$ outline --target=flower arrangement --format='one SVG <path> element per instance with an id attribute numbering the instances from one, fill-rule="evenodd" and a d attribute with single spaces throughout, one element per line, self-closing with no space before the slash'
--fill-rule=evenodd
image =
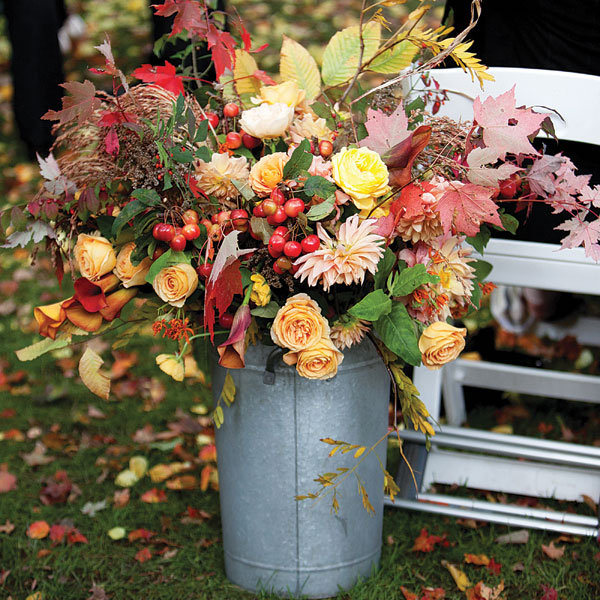
<path id="1" fill-rule="evenodd" d="M 213 342 L 222 366 L 243 369 L 246 344 L 259 337 L 284 349 L 283 360 L 305 378 L 322 380 L 334 377 L 347 349 L 371 335 L 397 384 L 406 418 L 425 432 L 433 435 L 426 410 L 402 369 L 407 364 L 437 368 L 460 355 L 467 330 L 447 322 L 477 309 L 492 286 L 485 283 L 490 266 L 472 255 L 473 248 L 482 253 L 493 229 L 515 230 L 519 222 L 502 209 L 503 202 L 546 203 L 555 212 L 566 212 L 564 247 L 584 244 L 588 255 L 600 259 L 599 193 L 565 156 L 546 156 L 530 144 L 541 129 L 552 131 L 548 115 L 515 105 L 514 91 L 475 102 L 473 123 L 459 123 L 435 115 L 447 96 L 436 87 L 434 66 L 451 59 L 483 84 L 490 77 L 464 40 L 468 30 L 449 38 L 450 28 L 428 29 L 421 24 L 427 7 L 418 7 L 399 28 L 393 29 L 381 10 L 391 2 L 365 2 L 359 24 L 335 33 L 325 48 L 320 69 L 308 50 L 287 36 L 283 40 L 277 81 L 258 67 L 249 34 L 239 18 L 227 32 L 202 0 L 169 0 L 154 6 L 158 15 L 175 16 L 171 39 L 188 39 L 179 71 L 169 62 L 157 67 L 141 66 L 128 78 L 116 65 L 108 38 L 99 48 L 107 64 L 93 72 L 113 78 L 113 95 L 99 90 L 91 81 L 65 83 L 66 95 L 61 111 L 50 111 L 44 118 L 55 120 L 57 157 L 39 158 L 44 185 L 27 205 L 2 215 L 7 247 L 45 244 L 61 281 L 67 263 L 75 281 L 71 298 L 33 310 L 43 340 L 19 352 L 23 361 L 114 329 L 122 346 L 150 323 L 154 334 L 173 340 L 178 350 L 154 357 L 158 367 L 180 382 L 185 377 L 184 358 L 193 342 Z M 111 382 L 99 371 L 103 359 L 88 347 L 79 364 L 80 377 L 92 392 L 108 398 Z M 211 53 L 214 83 L 198 70 L 198 49 L 203 42 Z M 480 2 L 474 2 L 472 26 L 478 15 Z"/>

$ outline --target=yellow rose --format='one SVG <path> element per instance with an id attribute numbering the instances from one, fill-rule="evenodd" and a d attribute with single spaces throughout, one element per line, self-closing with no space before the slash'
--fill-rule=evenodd
<path id="1" fill-rule="evenodd" d="M 318 304 L 306 294 L 301 293 L 289 298 L 284 306 L 280 308 L 273 322 L 271 329 L 271 339 L 278 345 L 289 349 L 293 352 L 304 350 L 312 346 L 324 337 L 329 337 L 330 329 L 328 324 L 322 315 Z"/>
<path id="2" fill-rule="evenodd" d="M 271 290 L 264 277 L 259 274 L 253 274 L 250 278 L 253 283 L 250 299 L 253 302 L 258 306 L 266 306 L 271 301 Z"/>
<path id="3" fill-rule="evenodd" d="M 281 84 L 261 87 L 260 92 L 260 98 L 257 100 L 271 104 L 281 103 L 285 104 L 289 107 L 296 107 L 304 101 L 306 95 L 305 91 L 300 89 L 295 81 L 286 81 Z"/>
<path id="4" fill-rule="evenodd" d="M 438 369 L 445 364 L 457 358 L 465 346 L 465 342 L 466 328 L 457 328 L 442 321 L 438 321 L 433 323 L 425 329 L 420 338 L 418 343 L 419 349 L 422 355 L 422 362 L 428 368 L 434 370 Z"/>
<path id="5" fill-rule="evenodd" d="M 158 296 L 164 301 L 176 307 L 182 307 L 187 299 L 196 289 L 198 285 L 198 277 L 194 268 L 187 264 L 182 263 L 172 266 L 163 268 L 156 276 L 153 282 L 153 287 Z"/>
<path id="6" fill-rule="evenodd" d="M 344 148 L 332 157 L 332 176 L 334 180 L 352 199 L 355 205 L 361 210 L 371 210 L 376 204 L 376 199 L 388 192 L 389 173 L 379 154 L 365 147 L 348 149 Z"/>
<path id="7" fill-rule="evenodd" d="M 112 271 L 116 264 L 116 256 L 114 250 L 110 241 L 103 237 L 84 234 L 79 234 L 74 250 L 74 256 L 81 275 L 91 281 L 96 281 L 106 274 Z"/>
<path id="8" fill-rule="evenodd" d="M 249 181 L 251 186 L 258 196 L 265 197 L 271 193 L 283 179 L 283 169 L 289 158 L 287 154 L 282 152 L 265 155 L 250 169 Z"/>
<path id="9" fill-rule="evenodd" d="M 113 272 L 121 280 L 123 287 L 127 288 L 144 284 L 146 276 L 153 261 L 148 257 L 144 258 L 137 266 L 133 265 L 130 258 L 135 246 L 135 242 L 129 242 L 122 248 L 117 256 L 116 262 L 116 266 Z"/>
<path id="10" fill-rule="evenodd" d="M 296 369 L 299 375 L 306 378 L 311 379 L 323 380 L 331 378 L 336 375 L 339 365 L 343 360 L 343 353 L 338 350 L 329 338 L 322 338 L 318 342 L 307 349 L 299 352 L 291 352 L 285 355 L 283 359 L 286 364 L 296 364 Z"/>

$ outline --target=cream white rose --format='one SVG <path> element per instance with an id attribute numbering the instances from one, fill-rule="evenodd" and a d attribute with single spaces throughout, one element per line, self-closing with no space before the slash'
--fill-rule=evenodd
<path id="1" fill-rule="evenodd" d="M 294 107 L 283 103 L 278 103 L 272 104 L 264 103 L 257 107 L 243 111 L 238 126 L 248 134 L 257 138 L 273 138 L 282 136 L 291 125 L 294 115 Z"/>

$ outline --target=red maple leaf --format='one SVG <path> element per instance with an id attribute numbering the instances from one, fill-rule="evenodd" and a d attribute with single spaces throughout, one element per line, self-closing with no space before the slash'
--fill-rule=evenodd
<path id="1" fill-rule="evenodd" d="M 59 524 L 53 524 L 50 528 L 49 536 L 51 541 L 59 543 L 62 542 L 67 532 L 67 528 L 63 525 Z"/>
<path id="2" fill-rule="evenodd" d="M 583 244 L 585 249 L 585 255 L 596 261 L 600 262 L 600 244 L 598 243 L 600 239 L 600 219 L 589 221 L 585 221 L 585 214 L 582 213 L 574 217 L 555 227 L 555 229 L 570 232 L 562 241 L 562 248 L 573 248 Z"/>
<path id="3" fill-rule="evenodd" d="M 445 234 L 452 230 L 457 233 L 462 233 L 468 236 L 475 236 L 479 232 L 481 223 L 485 222 L 502 227 L 502 223 L 498 211 L 498 207 L 491 197 L 493 193 L 492 189 L 472 184 L 466 184 L 461 187 L 455 186 L 444 194 L 440 199 L 437 206 Z"/>
<path id="4" fill-rule="evenodd" d="M 206 287 L 204 324 L 210 331 L 212 341 L 214 333 L 215 314 L 214 309 L 217 308 L 221 316 L 230 306 L 234 295 L 243 293 L 242 281 L 240 267 L 240 263 L 238 259 L 224 268 L 218 278 L 209 281 Z"/>
<path id="5" fill-rule="evenodd" d="M 118 155 L 120 147 L 119 142 L 118 136 L 114 127 L 110 127 L 105 137 L 105 149 L 108 154 L 114 157 Z"/>
<path id="6" fill-rule="evenodd" d="M 67 532 L 67 541 L 69 545 L 78 543 L 82 543 L 86 544 L 89 543 L 88 539 L 76 528 L 70 528 Z"/>
<path id="7" fill-rule="evenodd" d="M 414 552 L 431 552 L 438 543 L 444 546 L 448 545 L 445 534 L 442 536 L 430 535 L 424 527 L 420 533 L 420 534 L 415 540 L 412 550 Z"/>
<path id="8" fill-rule="evenodd" d="M 276 85 L 276 83 L 265 71 L 257 69 L 251 76 L 257 79 L 266 85 Z"/>
<path id="9" fill-rule="evenodd" d="M 144 547 L 144 548 L 138 551 L 135 556 L 135 560 L 136 560 L 141 563 L 145 562 L 150 559 L 152 558 L 152 554 L 151 550 L 147 547 Z"/>
<path id="10" fill-rule="evenodd" d="M 396 110 L 389 115 L 382 111 L 369 108 L 367 112 L 367 118 L 365 125 L 368 135 L 359 142 L 359 146 L 364 147 L 365 146 L 381 155 L 385 153 L 409 136 L 408 121 L 403 105 L 400 103 Z"/>
<path id="11" fill-rule="evenodd" d="M 502 564 L 498 563 L 496 563 L 493 557 L 492 557 L 486 567 L 490 572 L 496 575 L 500 575 Z"/>
<path id="12" fill-rule="evenodd" d="M 558 600 L 558 595 L 557 590 L 552 587 L 548 586 L 544 584 L 541 584 L 542 590 L 544 594 L 541 599 L 542 600 Z"/>
<path id="13" fill-rule="evenodd" d="M 211 51 L 212 59 L 214 64 L 217 81 L 227 69 L 232 70 L 235 63 L 235 41 L 231 35 L 227 32 L 220 30 L 211 23 L 209 27 L 207 37 L 208 47 Z"/>
<path id="14" fill-rule="evenodd" d="M 98 125 L 102 127 L 108 127 L 124 123 L 132 123 L 134 124 L 138 122 L 138 117 L 136 114 L 124 111 L 104 111 L 101 115 Z"/>
<path id="15" fill-rule="evenodd" d="M 537 155 L 537 151 L 531 144 L 528 137 L 538 131 L 545 118 L 550 115 L 543 113 L 535 113 L 531 108 L 516 108 L 515 85 L 513 88 L 496 98 L 490 96 L 482 103 L 479 97 L 475 99 L 473 107 L 475 121 L 483 130 L 483 140 L 486 146 L 495 150 L 498 158 L 503 159 L 507 153 Z"/>
<path id="16" fill-rule="evenodd" d="M 147 83 L 153 83 L 173 93 L 177 96 L 184 93 L 183 78 L 177 75 L 175 66 L 166 61 L 164 66 L 153 66 L 149 64 L 144 64 L 133 72 L 133 76 Z"/>
<path id="17" fill-rule="evenodd" d="M 405 600 L 418 600 L 418 596 L 415 594 L 409 591 L 406 587 L 400 585 L 400 589 L 403 595 Z"/>
<path id="18" fill-rule="evenodd" d="M 152 538 L 155 534 L 155 532 L 142 528 L 131 531 L 128 535 L 128 541 L 132 542 L 140 539 L 144 541 L 147 541 Z"/>
<path id="19" fill-rule="evenodd" d="M 155 14 L 160 16 L 167 17 L 176 15 L 174 20 L 172 29 L 169 37 L 176 35 L 184 30 L 188 31 L 189 35 L 198 35 L 205 38 L 207 32 L 208 22 L 207 16 L 204 5 L 196 0 L 165 0 L 164 4 L 153 4 L 152 6 L 155 10 Z"/>
<path id="20" fill-rule="evenodd" d="M 58 111 L 50 110 L 45 113 L 41 118 L 47 120 L 58 120 L 61 125 L 76 119 L 80 125 L 90 118 L 94 111 L 101 107 L 101 101 L 95 97 L 96 93 L 96 89 L 93 83 L 86 79 L 83 83 L 75 81 L 64 83 L 60 85 L 71 95 L 62 97 L 62 109 Z"/>

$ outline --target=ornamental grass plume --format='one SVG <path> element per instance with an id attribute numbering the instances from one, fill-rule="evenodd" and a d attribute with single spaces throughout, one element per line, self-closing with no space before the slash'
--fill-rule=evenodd
<path id="1" fill-rule="evenodd" d="M 358 215 L 354 215 L 341 225 L 335 238 L 331 238 L 321 224 L 317 224 L 317 232 L 322 244 L 319 249 L 298 259 L 294 265 L 299 267 L 295 275 L 302 282 L 306 279 L 309 286 L 315 286 L 319 281 L 327 292 L 335 284 L 342 284 L 363 283 L 367 271 L 373 274 L 377 271 L 377 265 L 384 252 L 384 238 L 374 233 L 377 221 L 368 219 L 361 222 Z"/>

